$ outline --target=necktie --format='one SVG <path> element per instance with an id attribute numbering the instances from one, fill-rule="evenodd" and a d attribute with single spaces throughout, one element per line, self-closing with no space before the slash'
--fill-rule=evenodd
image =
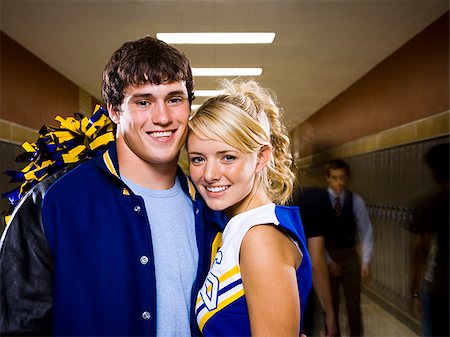
<path id="1" fill-rule="evenodd" d="M 336 216 L 339 216 L 341 213 L 342 209 L 342 205 L 339 197 L 336 197 L 335 200 L 335 204 L 334 209 L 335 207 L 335 212 Z"/>

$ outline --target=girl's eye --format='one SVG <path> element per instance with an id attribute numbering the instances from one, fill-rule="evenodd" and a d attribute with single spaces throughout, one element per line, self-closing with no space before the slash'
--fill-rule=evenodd
<path id="1" fill-rule="evenodd" d="M 224 161 L 228 162 L 232 161 L 236 159 L 236 157 L 232 155 L 225 155 L 223 158 Z"/>
<path id="2" fill-rule="evenodd" d="M 194 164 L 198 164 L 204 161 L 204 158 L 200 157 L 191 157 L 190 160 L 190 162 Z"/>

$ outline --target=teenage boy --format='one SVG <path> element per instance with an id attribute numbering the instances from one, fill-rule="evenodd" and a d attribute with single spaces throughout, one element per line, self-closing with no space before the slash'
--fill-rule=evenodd
<path id="1" fill-rule="evenodd" d="M 327 228 L 325 236 L 325 245 L 328 255 L 328 265 L 330 277 L 330 285 L 338 335 L 340 335 L 339 324 L 339 291 L 342 284 L 346 305 L 350 332 L 350 336 L 363 336 L 363 330 L 360 304 L 361 278 L 368 281 L 369 273 L 369 265 L 373 250 L 373 230 L 364 201 L 358 194 L 351 191 L 346 188 L 350 173 L 350 168 L 344 160 L 334 159 L 327 163 L 325 167 L 326 179 L 328 186 L 328 199 L 322 207 L 327 217 Z M 360 253 L 357 248 L 358 236 L 359 240 Z"/>
<path id="2" fill-rule="evenodd" d="M 188 336 L 197 333 L 193 324 L 191 306 L 208 267 L 214 226 L 203 226 L 204 219 L 211 221 L 216 215 L 205 209 L 192 184 L 177 165 L 180 150 L 186 139 L 187 126 L 193 94 L 193 81 L 189 60 L 178 50 L 150 36 L 135 41 L 127 42 L 113 54 L 103 73 L 102 94 L 111 119 L 116 124 L 116 139 L 104 154 L 81 164 L 62 175 L 55 175 L 39 184 L 25 196 L 16 210 L 2 238 L 0 261 L 0 335 L 69 335 Z"/>

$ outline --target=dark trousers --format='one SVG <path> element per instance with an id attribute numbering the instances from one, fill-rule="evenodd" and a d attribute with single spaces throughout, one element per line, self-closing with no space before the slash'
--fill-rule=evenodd
<path id="1" fill-rule="evenodd" d="M 323 315 L 322 307 L 321 308 L 314 290 L 311 290 L 307 300 L 303 317 L 302 333 L 309 337 L 319 336 L 319 332 L 321 328 L 320 324 L 318 315 Z"/>
<path id="2" fill-rule="evenodd" d="M 361 269 L 360 260 L 355 247 L 345 249 L 328 251 L 333 261 L 339 264 L 343 271 L 341 277 L 335 277 L 330 275 L 330 285 L 334 311 L 336 316 L 336 321 L 338 332 L 338 336 L 340 335 L 339 324 L 340 285 L 342 285 L 348 317 L 350 336 L 363 336 L 363 331 L 361 309 L 360 305 L 361 293 Z"/>
<path id="3" fill-rule="evenodd" d="M 450 336 L 449 321 L 449 298 L 448 294 L 430 294 L 431 284 L 427 281 L 423 280 L 421 299 L 423 314 L 423 332 L 425 337 L 435 337 Z"/>

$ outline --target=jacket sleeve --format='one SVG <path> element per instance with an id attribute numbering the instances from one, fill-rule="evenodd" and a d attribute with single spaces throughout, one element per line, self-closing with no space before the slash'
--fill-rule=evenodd
<path id="1" fill-rule="evenodd" d="M 0 336 L 19 335 L 51 335 L 52 295 L 53 273 L 53 259 L 44 233 L 41 208 L 42 198 L 46 184 L 39 184 L 28 193 L 17 207 L 12 216 L 10 223 L 4 232 L 0 242 Z"/>

